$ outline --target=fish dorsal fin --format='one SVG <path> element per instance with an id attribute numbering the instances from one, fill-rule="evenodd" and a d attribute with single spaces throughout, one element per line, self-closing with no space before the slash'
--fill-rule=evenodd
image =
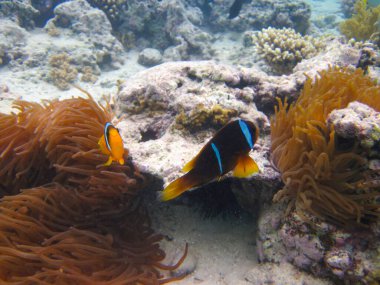
<path id="1" fill-rule="evenodd" d="M 182 169 L 182 172 L 186 172 L 184 173 L 188 172 L 194 168 L 197 160 L 198 159 L 198 155 L 196 156 L 184 165 Z"/>
<path id="2" fill-rule="evenodd" d="M 235 167 L 233 172 L 233 176 L 240 178 L 242 178 L 250 176 L 255 173 L 259 172 L 259 168 L 255 161 L 248 155 L 240 155 L 238 159 L 237 165 Z"/>

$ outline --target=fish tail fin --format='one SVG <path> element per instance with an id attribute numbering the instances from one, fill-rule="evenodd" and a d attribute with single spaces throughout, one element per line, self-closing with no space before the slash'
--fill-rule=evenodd
<path id="1" fill-rule="evenodd" d="M 163 201 L 167 201 L 175 198 L 182 194 L 182 193 L 199 184 L 193 172 L 190 171 L 190 172 L 179 178 L 170 183 L 160 194 L 160 200 Z"/>

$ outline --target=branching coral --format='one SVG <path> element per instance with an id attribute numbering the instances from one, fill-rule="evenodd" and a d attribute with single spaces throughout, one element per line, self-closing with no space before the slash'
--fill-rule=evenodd
<path id="1" fill-rule="evenodd" d="M 354 38 L 359 41 L 366 40 L 370 39 L 371 35 L 375 33 L 375 32 L 379 32 L 379 28 L 376 24 L 380 19 L 380 6 L 373 8 L 367 7 L 367 0 L 357 0 L 354 7 L 355 12 L 351 18 L 341 23 L 340 26 L 341 33 L 348 39 Z"/>
<path id="2" fill-rule="evenodd" d="M 324 45 L 321 40 L 308 36 L 303 36 L 290 28 L 277 29 L 269 27 L 253 35 L 249 34 L 246 35 L 245 43 L 251 43 L 255 45 L 259 53 L 272 68 L 275 72 L 282 73 L 289 73 L 295 66 L 299 62 L 303 59 L 309 58 L 315 55 L 323 49 Z"/>
<path id="3" fill-rule="evenodd" d="M 309 78 L 306 82 L 302 93 L 296 102 L 290 106 L 286 101 L 280 103 L 271 122 L 272 138 L 272 161 L 281 173 L 285 187 L 277 193 L 274 199 L 279 200 L 286 197 L 290 199 L 300 214 L 307 212 L 335 223 L 346 225 L 354 223 L 364 223 L 372 219 L 377 219 L 380 215 L 380 207 L 379 200 L 380 190 L 378 173 L 369 169 L 365 151 L 356 143 L 347 146 L 339 140 L 334 130 L 329 128 L 326 119 L 332 110 L 344 108 L 352 101 L 358 101 L 372 107 L 376 110 L 380 110 L 380 89 L 377 85 L 364 75 L 360 68 L 353 73 L 346 69 L 331 68 L 322 72 L 315 82 Z"/>
<path id="4" fill-rule="evenodd" d="M 0 202 L 0 283 L 18 284 L 161 284 L 178 278 L 165 278 L 161 271 L 174 269 L 184 260 L 187 250 L 176 265 L 168 266 L 161 263 L 166 254 L 158 247 L 161 236 L 153 232 L 145 208 L 140 204 L 137 194 L 145 181 L 131 162 L 127 161 L 126 165 L 113 165 L 107 168 L 101 165 L 107 158 L 99 152 L 97 142 L 102 133 L 104 123 L 111 120 L 111 114 L 108 107 L 99 106 L 92 98 L 73 98 L 62 101 L 46 102 L 43 106 L 22 101 L 15 104 L 20 113 L 0 116 L 1 133 L 0 154 L 2 171 L 0 175 L 2 194 L 14 194 L 19 192 L 20 187 L 45 184 L 39 187 L 25 190 L 16 195 L 3 197 Z M 21 182 L 11 182 L 19 175 Z M 50 180 L 56 183 L 47 184 Z"/>
<path id="5" fill-rule="evenodd" d="M 49 63 L 51 67 L 49 74 L 49 77 L 58 88 L 62 90 L 66 90 L 70 88 L 70 83 L 72 83 L 77 79 L 78 70 L 71 64 L 72 60 L 67 53 L 61 53 L 60 54 L 52 55 L 49 60 Z"/>

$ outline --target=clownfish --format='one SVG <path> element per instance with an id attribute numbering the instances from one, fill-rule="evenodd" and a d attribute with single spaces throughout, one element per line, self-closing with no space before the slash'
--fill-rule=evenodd
<path id="1" fill-rule="evenodd" d="M 181 177 L 172 182 L 159 194 L 162 201 L 168 201 L 180 195 L 187 190 L 196 187 L 200 186 L 222 176 L 232 170 L 234 176 L 240 178 L 247 177 L 259 171 L 258 165 L 249 155 L 258 137 L 258 129 L 254 123 L 246 120 L 239 119 L 229 123 L 219 130 L 207 143 L 194 158 L 183 167 L 182 171 L 187 173 Z"/>
<path id="2" fill-rule="evenodd" d="M 124 165 L 124 159 L 123 157 L 125 152 L 122 139 L 117 128 L 112 125 L 111 123 L 107 122 L 104 127 L 104 132 L 101 138 L 99 139 L 98 144 L 102 153 L 109 156 L 108 161 L 103 166 L 109 166 L 114 161 L 118 161 L 120 165 Z"/>

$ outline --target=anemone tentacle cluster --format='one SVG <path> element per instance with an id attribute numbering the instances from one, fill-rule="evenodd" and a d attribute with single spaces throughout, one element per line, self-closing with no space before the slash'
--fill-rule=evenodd
<path id="1" fill-rule="evenodd" d="M 299 214 L 306 218 L 305 212 L 328 221 L 347 226 L 362 225 L 372 221 L 378 221 L 380 214 L 380 177 L 378 171 L 368 164 L 373 155 L 380 155 L 370 152 L 354 139 L 349 140 L 341 137 L 335 127 L 328 124 L 328 116 L 333 110 L 346 108 L 350 102 L 356 101 L 369 106 L 378 112 L 380 108 L 380 87 L 363 73 L 361 69 L 353 71 L 336 67 L 320 73 L 314 83 L 310 77 L 306 82 L 303 90 L 297 101 L 291 104 L 279 101 L 279 105 L 274 116 L 271 121 L 271 133 L 272 143 L 271 150 L 273 163 L 282 174 L 282 179 L 285 185 L 275 196 L 275 200 L 288 198 Z"/>
<path id="2" fill-rule="evenodd" d="M 0 283 L 41 284 L 162 284 L 172 280 L 178 280 L 178 276 L 165 278 L 164 271 L 174 269 L 178 265 L 170 266 L 162 264 L 165 254 L 158 243 L 163 237 L 152 230 L 147 212 L 137 197 L 138 192 L 144 184 L 144 178 L 130 160 L 124 165 L 115 164 L 109 167 L 101 166 L 106 158 L 98 149 L 98 140 L 102 136 L 104 124 L 112 119 L 109 106 L 100 106 L 91 98 L 74 98 L 61 101 L 48 101 L 43 105 L 21 101 L 14 102 L 19 113 L 0 114 L 0 217 Z"/>

